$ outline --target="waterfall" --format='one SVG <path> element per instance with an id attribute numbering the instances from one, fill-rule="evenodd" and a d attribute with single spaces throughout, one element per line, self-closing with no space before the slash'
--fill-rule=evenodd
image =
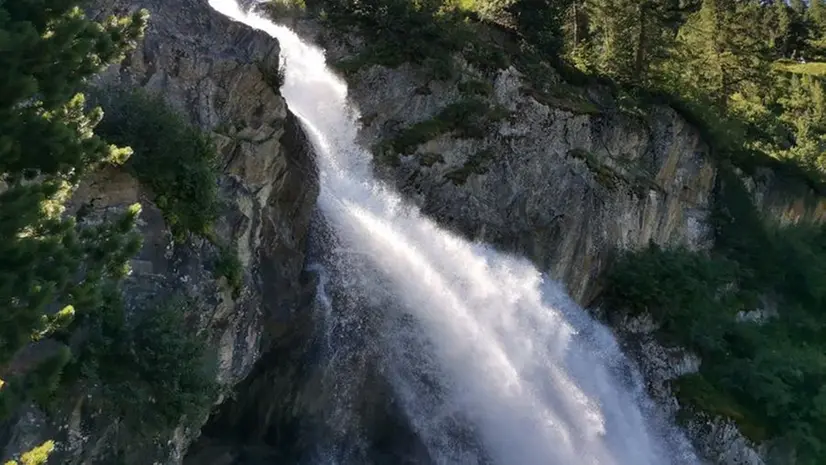
<path id="1" fill-rule="evenodd" d="M 326 66 L 323 50 L 306 43 L 287 28 L 240 9 L 232 0 L 209 0 L 215 10 L 279 39 L 285 67 L 284 98 L 305 127 L 317 152 L 321 186 L 318 206 L 329 231 L 327 256 L 316 267 L 319 272 L 318 307 L 326 334 L 324 347 L 325 381 L 331 401 L 323 403 L 328 425 L 312 463 L 319 465 L 368 463 L 369 432 L 356 419 L 361 398 L 372 395 L 362 374 L 372 372 L 382 379 L 427 462 L 440 464 L 555 465 L 679 465 L 700 463 L 678 431 L 656 415 L 644 393 L 643 384 L 624 357 L 609 330 L 593 320 L 567 296 L 563 289 L 525 260 L 452 235 L 406 204 L 393 189 L 374 179 L 370 166 L 371 154 L 356 143 L 358 112 L 347 100 L 347 85 Z"/>

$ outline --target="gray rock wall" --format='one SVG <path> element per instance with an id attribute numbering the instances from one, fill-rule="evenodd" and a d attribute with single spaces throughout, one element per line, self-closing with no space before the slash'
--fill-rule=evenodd
<path id="1" fill-rule="evenodd" d="M 429 215 L 469 237 L 497 244 L 506 250 L 526 255 L 565 285 L 576 300 L 586 304 L 596 292 L 596 280 L 615 250 L 644 246 L 650 241 L 664 245 L 703 246 L 706 238 L 705 227 L 715 175 L 701 136 L 672 110 L 661 106 L 644 116 L 619 112 L 577 113 L 542 103 L 524 93 L 525 82 L 513 67 L 496 75 L 492 103 L 505 108 L 511 116 L 489 126 L 485 137 L 478 139 L 458 138 L 449 133 L 419 146 L 412 156 L 403 156 L 399 166 L 379 170 Z M 396 70 L 373 66 L 352 79 L 351 95 L 360 108 L 371 116 L 362 133 L 367 143 L 392 135 L 386 128 L 391 125 L 404 127 L 431 117 L 447 104 L 462 98 L 453 84 L 429 83 L 405 66 Z M 470 174 L 464 182 L 453 182 L 450 174 L 474 164 L 482 153 L 490 155 L 485 167 Z M 422 156 L 439 153 L 442 159 L 428 166 Z"/>

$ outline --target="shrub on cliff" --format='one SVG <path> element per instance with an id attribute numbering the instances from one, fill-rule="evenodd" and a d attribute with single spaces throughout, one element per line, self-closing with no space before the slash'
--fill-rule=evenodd
<path id="1" fill-rule="evenodd" d="M 794 451 L 798 464 L 818 464 L 826 460 L 826 357 L 826 317 L 822 311 L 826 301 L 826 227 L 805 225 L 774 229 L 763 223 L 739 179 L 723 169 L 713 220 L 715 231 L 715 248 L 711 253 L 651 248 L 623 255 L 608 273 L 605 305 L 614 311 L 651 314 L 662 327 L 658 333 L 665 343 L 687 348 L 700 355 L 703 361 L 699 373 L 678 379 L 673 385 L 685 409 L 731 418 L 748 437 L 756 441 L 770 440 L 779 450 Z"/>
<path id="2" fill-rule="evenodd" d="M 12 460 L 5 463 L 5 465 L 45 465 L 50 455 L 54 450 L 55 445 L 53 441 L 47 441 L 42 444 L 22 454 L 19 460 Z"/>
<path id="3" fill-rule="evenodd" d="M 140 90 L 135 91 L 109 90 L 104 97 L 106 116 L 101 123 L 98 132 L 109 141 L 131 147 L 134 152 L 129 164 L 139 181 L 150 188 L 155 195 L 155 202 L 161 210 L 176 240 L 183 240 L 190 234 L 207 236 L 218 213 L 218 159 L 216 150 L 209 135 L 187 121 L 159 96 Z"/>
<path id="4" fill-rule="evenodd" d="M 188 320 L 194 308 L 193 301 L 179 295 L 160 299 L 140 312 L 133 321 L 126 324 L 114 313 L 109 325 L 99 328 L 91 340 L 90 353 L 83 370 L 92 376 L 91 380 L 104 390 L 93 402 L 126 427 L 131 437 L 151 438 L 175 428 L 183 418 L 192 421 L 207 413 L 216 395 L 215 366 L 209 360 L 205 334 L 196 332 L 197 325 Z"/>
<path id="5" fill-rule="evenodd" d="M 134 152 L 127 165 L 143 185 L 149 187 L 155 196 L 154 201 L 161 210 L 174 239 L 181 243 L 191 235 L 197 235 L 210 241 L 218 248 L 215 268 L 217 275 L 225 277 L 233 293 L 237 296 L 243 284 L 243 272 L 238 258 L 229 246 L 218 241 L 211 229 L 221 207 L 218 189 L 219 165 L 217 152 L 209 133 L 190 123 L 161 97 L 142 90 L 110 89 L 99 92 L 98 96 L 107 113 L 97 131 L 108 140 L 131 147 Z"/>

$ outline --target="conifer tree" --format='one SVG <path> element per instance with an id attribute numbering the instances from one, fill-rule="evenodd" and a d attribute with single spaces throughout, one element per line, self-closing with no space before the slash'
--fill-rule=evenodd
<path id="1" fill-rule="evenodd" d="M 679 38 L 678 56 L 671 64 L 671 74 L 676 80 L 676 85 L 693 94 L 716 103 L 722 110 L 727 107 L 729 96 L 749 86 L 764 87 L 769 74 L 770 52 L 770 32 L 753 27 L 762 21 L 763 8 L 757 3 L 728 0 L 704 0 L 699 11 L 691 16 L 680 31 Z"/>
<path id="2" fill-rule="evenodd" d="M 809 54 L 807 49 L 811 48 L 809 44 L 811 37 L 812 29 L 811 25 L 806 19 L 806 10 L 805 5 L 800 6 L 799 8 L 795 6 L 795 2 L 791 2 L 791 6 L 786 6 L 782 0 L 778 0 L 775 6 L 778 13 L 778 27 L 783 27 L 785 19 L 782 15 L 781 7 L 784 7 L 789 19 L 789 24 L 787 29 L 782 31 L 787 33 L 786 40 L 782 48 L 776 50 L 779 54 L 779 58 L 788 58 L 795 59 Z"/>
<path id="3" fill-rule="evenodd" d="M 64 215 L 64 205 L 73 187 L 84 173 L 105 162 L 122 162 L 130 152 L 109 145 L 94 135 L 93 129 L 102 116 L 99 110 L 87 111 L 83 95 L 77 92 L 86 80 L 107 65 L 119 60 L 141 34 L 148 15 L 143 10 L 127 18 L 111 18 L 102 24 L 87 19 L 74 0 L 14 0 L 0 3 L 0 32 L 4 44 L 0 59 L 4 77 L 0 82 L 0 307 L 0 417 L 17 403 L 32 397 L 39 384 L 52 384 L 67 358 L 67 348 L 55 352 L 47 363 L 27 366 L 15 362 L 22 350 L 70 325 L 91 317 L 105 302 L 106 287 L 113 284 L 123 275 L 128 258 L 136 252 L 139 242 L 131 233 L 137 206 L 118 221 L 83 227 Z"/>
<path id="4" fill-rule="evenodd" d="M 807 11 L 807 18 L 819 32 L 823 31 L 824 26 L 826 26 L 826 7 L 824 4 L 824 0 L 809 0 L 809 7 Z"/>
<path id="5" fill-rule="evenodd" d="M 807 30 L 806 43 L 806 58 L 816 61 L 821 61 L 826 60 L 826 5 L 823 0 L 810 0 L 809 7 L 805 16 L 805 21 Z"/>
<path id="6" fill-rule="evenodd" d="M 790 0 L 790 5 L 793 11 L 798 15 L 802 17 L 805 13 L 806 9 L 806 6 L 804 0 Z"/>
<path id="7" fill-rule="evenodd" d="M 651 69 L 666 57 L 668 49 L 673 40 L 682 9 L 677 0 L 588 0 L 588 22 L 590 26 L 590 37 L 593 42 L 596 68 L 602 73 L 624 82 L 647 83 L 651 80 Z"/>
<path id="8" fill-rule="evenodd" d="M 774 0 L 773 20 L 768 26 L 773 32 L 772 41 L 772 45 L 778 55 L 782 57 L 788 56 L 792 29 L 792 16 L 786 3 L 785 0 Z"/>
<path id="9" fill-rule="evenodd" d="M 512 16 L 517 27 L 528 39 L 542 50 L 552 56 L 557 55 L 563 46 L 563 36 L 562 32 L 565 16 L 573 0 L 517 0 L 505 9 Z"/>
<path id="10" fill-rule="evenodd" d="M 685 6 L 680 4 L 680 0 L 645 0 L 639 2 L 637 9 L 637 15 L 640 26 L 637 32 L 637 40 L 635 52 L 634 75 L 638 83 L 649 84 L 653 80 L 652 67 L 658 67 L 664 60 L 668 59 L 670 54 L 669 50 L 673 45 L 677 30 L 685 13 Z"/>
<path id="11" fill-rule="evenodd" d="M 595 67 L 600 73 L 622 80 L 629 80 L 633 59 L 633 49 L 630 38 L 634 35 L 633 30 L 637 28 L 633 23 L 633 9 L 629 1 L 619 0 L 591 0 L 588 4 L 589 25 L 590 29 L 589 33 L 594 51 Z"/>

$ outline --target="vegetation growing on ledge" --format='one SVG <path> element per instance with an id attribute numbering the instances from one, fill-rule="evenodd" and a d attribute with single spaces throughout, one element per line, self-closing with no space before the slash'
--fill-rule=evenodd
<path id="1" fill-rule="evenodd" d="M 487 97 L 493 94 L 493 86 L 488 82 L 476 79 L 470 79 L 472 80 L 463 81 L 458 84 L 458 89 L 462 94 L 472 96 Z"/>
<path id="2" fill-rule="evenodd" d="M 583 160 L 585 164 L 595 177 L 596 181 L 601 185 L 609 189 L 615 189 L 620 181 L 620 175 L 614 170 L 608 166 L 603 162 L 594 154 L 585 150 L 579 149 L 573 149 L 567 155 L 571 157 Z"/>
<path id="3" fill-rule="evenodd" d="M 443 134 L 453 132 L 457 137 L 470 138 L 482 138 L 486 135 L 490 124 L 505 117 L 506 111 L 498 107 L 492 106 L 484 100 L 473 98 L 469 98 L 451 104 L 442 109 L 437 115 L 430 119 L 417 123 L 410 127 L 404 129 L 392 139 L 385 141 L 375 151 L 385 157 L 387 162 L 392 163 L 398 154 L 411 155 L 418 146 Z"/>
<path id="4" fill-rule="evenodd" d="M 239 297 L 243 284 L 243 269 L 242 264 L 237 254 L 229 246 L 223 245 L 219 247 L 219 254 L 215 264 L 216 271 L 217 275 L 225 278 L 235 297 Z"/>
<path id="5" fill-rule="evenodd" d="M 140 182 L 150 188 L 155 195 L 155 202 L 162 211 L 175 239 L 181 241 L 191 234 L 204 236 L 208 235 L 219 210 L 217 152 L 209 135 L 189 123 L 160 97 L 140 90 L 129 92 L 113 90 L 107 95 L 106 116 L 98 129 L 99 134 L 112 142 L 131 147 L 134 152 L 129 165 Z"/>
<path id="6" fill-rule="evenodd" d="M 185 321 L 194 308 L 193 302 L 181 296 L 163 297 L 144 309 L 129 323 L 123 322 L 123 315 L 117 312 L 109 313 L 108 319 L 93 327 L 87 349 L 79 358 L 79 362 L 75 369 L 93 386 L 101 386 L 102 391 L 93 401 L 96 406 L 121 423 L 129 432 L 132 440 L 152 439 L 175 428 L 184 417 L 191 421 L 207 413 L 216 394 L 215 367 L 208 360 L 205 334 L 194 335 L 181 329 L 193 326 Z"/>
<path id="7" fill-rule="evenodd" d="M 436 153 L 428 152 L 419 154 L 419 164 L 422 166 L 430 167 L 437 163 L 444 163 L 444 158 L 442 154 Z"/>
<path id="8" fill-rule="evenodd" d="M 770 439 L 780 451 L 795 451 L 799 464 L 814 465 L 826 461 L 826 382 L 826 322 L 822 310 L 826 304 L 826 227 L 805 225 L 776 229 L 764 224 L 738 178 L 724 169 L 713 215 L 716 247 L 709 253 L 661 249 L 654 247 L 624 255 L 607 274 L 605 297 L 606 308 L 633 314 L 648 312 L 662 325 L 659 335 L 665 343 L 685 347 L 702 356 L 700 373 L 677 380 L 675 390 L 686 408 L 730 418 L 738 424 L 742 432 L 755 441 Z M 743 318 L 751 314 L 758 318 Z"/>
<path id="9" fill-rule="evenodd" d="M 636 194 L 641 197 L 645 196 L 652 190 L 663 192 L 662 186 L 658 185 L 652 174 L 635 162 L 624 157 L 612 158 L 613 167 L 594 154 L 584 149 L 574 149 L 568 152 L 568 156 L 582 160 L 599 184 L 609 189 L 614 189 L 623 184 L 631 186 Z"/>
<path id="10" fill-rule="evenodd" d="M 161 210 L 175 240 L 183 243 L 191 234 L 206 238 L 219 249 L 215 269 L 217 275 L 225 277 L 233 293 L 237 296 L 244 282 L 240 263 L 227 244 L 220 243 L 211 229 L 221 207 L 218 193 L 218 154 L 209 134 L 189 123 L 160 97 L 141 90 L 126 91 L 111 89 L 104 95 L 106 115 L 97 131 L 108 140 L 131 147 L 134 152 L 128 165 L 142 184 L 150 188 L 155 195 L 155 203 Z"/>
<path id="11" fill-rule="evenodd" d="M 478 152 L 469 157 L 463 166 L 445 173 L 445 178 L 458 185 L 464 184 L 470 175 L 475 174 L 484 174 L 488 171 L 489 167 L 496 157 L 496 153 L 492 150 L 486 149 Z"/>

